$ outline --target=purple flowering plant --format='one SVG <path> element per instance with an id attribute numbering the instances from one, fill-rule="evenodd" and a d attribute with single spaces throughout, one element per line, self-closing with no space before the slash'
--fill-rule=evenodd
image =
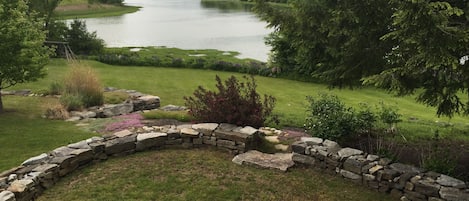
<path id="1" fill-rule="evenodd" d="M 112 118 L 116 120 L 117 121 L 106 125 L 105 129 L 103 130 L 107 133 L 112 133 L 131 128 L 142 127 L 144 126 L 142 122 L 143 116 L 139 114 L 128 114 L 126 115 L 122 115 L 114 117 Z"/>

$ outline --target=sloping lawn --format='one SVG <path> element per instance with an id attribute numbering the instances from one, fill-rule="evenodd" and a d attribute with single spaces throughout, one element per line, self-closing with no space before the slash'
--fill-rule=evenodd
<path id="1" fill-rule="evenodd" d="M 358 107 L 360 103 L 366 103 L 373 108 L 381 102 L 399 109 L 399 113 L 403 114 L 403 122 L 398 124 L 402 134 L 409 140 L 425 138 L 431 138 L 437 129 L 441 137 L 468 140 L 469 117 L 456 116 L 452 119 L 436 117 L 434 109 L 415 102 L 414 97 L 395 97 L 383 91 L 372 88 L 365 88 L 352 90 L 348 89 L 329 89 L 324 85 L 264 77 L 256 77 L 260 93 L 273 95 L 277 100 L 275 111 L 281 117 L 281 126 L 289 126 L 302 127 L 306 116 L 307 96 L 315 96 L 319 93 L 328 93 L 337 94 L 348 106 Z M 207 70 L 149 67 L 121 66 L 108 65 L 93 61 L 84 62 L 97 70 L 105 86 L 136 90 L 145 93 L 161 96 L 162 105 L 171 104 L 180 105 L 184 104 L 183 96 L 190 96 L 199 85 L 211 89 L 215 89 L 215 75 L 219 75 L 223 79 L 235 74 L 241 81 L 243 74 Z M 53 60 L 48 67 L 50 76 L 37 82 L 16 86 L 17 89 L 29 88 L 35 90 L 44 90 L 54 81 L 60 81 L 67 69 L 65 60 Z M 447 126 L 449 121 L 453 126 Z"/>
<path id="2" fill-rule="evenodd" d="M 56 99 L 49 98 L 10 96 L 3 96 L 4 102 L 6 108 L 6 112 L 0 114 L 0 171 L 15 167 L 28 158 L 46 152 L 63 145 L 97 135 L 77 129 L 74 124 L 62 121 L 42 119 L 41 115 L 44 111 L 44 107 L 57 101 Z"/>
<path id="3" fill-rule="evenodd" d="M 52 188 L 44 193 L 38 200 L 50 201 L 59 200 L 158 200 L 162 201 L 193 200 L 277 200 L 282 201 L 309 200 L 314 201 L 343 200 L 356 201 L 392 200 L 390 196 L 369 190 L 361 186 L 334 176 L 319 173 L 311 169 L 295 168 L 286 173 L 273 170 L 266 170 L 237 165 L 231 162 L 232 156 L 219 150 L 209 149 L 173 150 L 161 150 L 135 154 L 121 158 L 114 158 L 102 163 L 96 164 L 71 174 L 62 180 Z"/>

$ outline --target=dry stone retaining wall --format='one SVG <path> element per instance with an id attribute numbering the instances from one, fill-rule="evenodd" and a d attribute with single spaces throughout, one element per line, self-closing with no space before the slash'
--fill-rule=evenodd
<path id="1" fill-rule="evenodd" d="M 291 147 L 293 152 L 292 158 L 295 164 L 316 168 L 330 173 L 339 175 L 352 181 L 384 193 L 388 193 L 402 201 L 469 201 L 469 186 L 465 182 L 445 175 L 425 170 L 408 165 L 399 163 L 392 163 L 391 160 L 374 155 L 365 153 L 363 151 L 351 148 L 343 148 L 335 142 L 313 137 L 304 137 L 299 141 L 293 143 Z"/>
<path id="2" fill-rule="evenodd" d="M 55 184 L 60 178 L 72 172 L 78 168 L 94 162 L 105 160 L 111 156 L 120 156 L 151 149 L 155 149 L 175 147 L 190 148 L 211 145 L 227 151 L 233 154 L 243 153 L 258 146 L 260 138 L 258 130 L 251 127 L 238 127 L 233 125 L 227 124 L 203 123 L 205 124 L 191 124 L 178 126 L 144 127 L 139 131 L 133 132 L 126 130 L 102 137 L 93 137 L 82 141 L 57 148 L 49 152 L 31 158 L 23 162 L 20 166 L 4 172 L 0 174 L 0 201 L 26 201 L 33 200 L 41 194 L 44 190 L 49 188 Z"/>
<path id="3" fill-rule="evenodd" d="M 0 201 L 22 201 L 33 200 L 45 190 L 51 187 L 62 177 L 85 165 L 104 160 L 112 156 L 120 156 L 146 150 L 177 147 L 188 148 L 206 146 L 211 145 L 234 154 L 249 153 L 256 153 L 256 151 L 248 151 L 258 147 L 262 133 L 258 130 L 251 127 L 239 127 L 228 124 L 204 123 L 202 124 L 190 124 L 177 126 L 145 127 L 134 132 L 126 130 L 102 137 L 93 137 L 82 141 L 57 148 L 49 152 L 31 158 L 25 161 L 19 166 L 0 174 Z M 333 174 L 339 175 L 352 181 L 384 193 L 389 193 L 397 199 L 404 201 L 418 201 L 422 200 L 435 201 L 447 200 L 452 201 L 469 201 L 469 189 L 467 184 L 457 179 L 444 175 L 432 172 L 428 172 L 415 167 L 399 163 L 392 163 L 389 159 L 366 153 L 360 150 L 349 148 L 343 148 L 335 142 L 312 137 L 304 137 L 291 145 L 292 153 L 280 157 L 290 156 L 295 165 L 311 167 Z M 261 155 L 269 161 L 277 161 L 277 155 L 267 156 Z M 235 160 L 234 161 L 244 165 L 243 160 Z"/>

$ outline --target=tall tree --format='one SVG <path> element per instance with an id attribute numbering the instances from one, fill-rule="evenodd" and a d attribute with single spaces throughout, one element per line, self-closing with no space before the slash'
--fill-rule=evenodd
<path id="1" fill-rule="evenodd" d="M 395 41 L 394 48 L 389 52 L 388 57 L 390 68 L 374 76 L 365 79 L 365 83 L 385 88 L 403 95 L 411 94 L 418 91 L 417 101 L 437 108 L 437 114 L 451 117 L 455 114 L 463 111 L 467 114 L 469 110 L 469 102 L 464 102 L 460 96 L 464 94 L 469 97 L 469 62 L 467 58 L 469 54 L 469 15 L 463 11 L 469 7 L 467 0 L 440 1 L 422 0 L 418 1 L 412 0 L 391 0 L 392 4 L 396 11 L 393 16 L 392 31 L 382 37 L 383 41 Z"/>
<path id="2" fill-rule="evenodd" d="M 469 115 L 469 102 L 462 101 L 461 94 L 469 95 L 469 0 L 449 0 L 445 1 L 427 0 L 290 0 L 291 7 L 288 11 L 271 8 L 264 0 L 258 0 L 257 11 L 276 30 L 267 41 L 273 46 L 272 63 L 280 66 L 282 72 L 291 72 L 306 75 L 333 86 L 348 86 L 370 84 L 396 92 L 400 95 L 406 95 L 418 92 L 417 101 L 437 108 L 437 114 L 451 117 L 455 114 L 463 111 Z"/>
<path id="3" fill-rule="evenodd" d="M 45 22 L 44 25 L 46 30 L 49 30 L 49 24 L 53 22 L 52 19 L 54 12 L 54 11 L 58 6 L 60 4 L 61 0 L 33 0 L 28 2 L 28 5 L 30 9 L 30 11 L 34 11 L 38 12 L 41 17 L 43 17 Z"/>
<path id="4" fill-rule="evenodd" d="M 383 24 L 389 24 L 392 13 L 388 0 L 293 0 L 289 9 L 281 8 L 277 9 L 260 0 L 256 8 L 262 18 L 268 21 L 270 26 L 276 29 L 267 41 L 273 48 L 272 60 L 275 65 L 279 65 L 283 72 L 291 72 L 311 76 L 318 81 L 341 87 L 346 86 L 360 85 L 360 80 L 363 76 L 371 75 L 381 72 L 385 66 L 385 53 L 392 48 L 392 44 L 380 41 L 381 36 L 388 32 L 388 28 Z"/>
<path id="5" fill-rule="evenodd" d="M 46 34 L 43 30 L 43 21 L 37 18 L 34 12 L 29 12 L 29 8 L 24 0 L 0 0 L 0 39 L 1 43 L 0 48 L 0 90 L 21 83 L 35 80 L 45 75 L 43 68 L 48 62 L 50 51 L 48 48 L 43 46 Z M 3 104 L 0 93 L 0 112 L 3 112 Z"/>

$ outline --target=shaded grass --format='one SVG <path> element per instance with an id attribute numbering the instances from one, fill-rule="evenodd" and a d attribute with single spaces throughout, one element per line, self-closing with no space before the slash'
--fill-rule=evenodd
<path id="1" fill-rule="evenodd" d="M 399 113 L 403 114 L 403 122 L 398 124 L 403 134 L 410 139 L 431 138 L 434 130 L 439 129 L 441 137 L 450 137 L 454 139 L 469 140 L 469 136 L 466 131 L 469 127 L 469 118 L 461 116 L 456 116 L 452 119 L 437 117 L 435 109 L 416 103 L 414 97 L 395 97 L 381 90 L 373 88 L 364 88 L 352 90 L 348 89 L 330 89 L 325 85 L 274 78 L 256 76 L 259 93 L 272 95 L 278 100 L 274 112 L 280 115 L 281 126 L 291 126 L 302 127 L 306 116 L 307 96 L 315 96 L 321 92 L 336 94 L 347 106 L 358 107 L 360 103 L 366 103 L 373 107 L 383 102 L 399 109 Z M 83 61 L 94 68 L 98 73 L 103 85 L 126 89 L 133 89 L 148 94 L 159 95 L 162 105 L 172 104 L 177 105 L 184 105 L 183 97 L 192 95 L 193 91 L 200 85 L 208 89 L 215 90 L 215 75 L 219 75 L 223 79 L 227 79 L 231 74 L 241 78 L 244 74 L 206 70 L 125 66 L 112 66 L 93 61 Z M 30 83 L 16 86 L 17 90 L 27 88 L 35 90 L 47 89 L 51 82 L 60 80 L 67 68 L 65 60 L 53 60 L 48 66 L 49 74 L 47 78 L 34 83 Z M 453 126 L 448 127 L 434 121 L 445 122 L 450 122 Z M 409 120 L 410 118 L 417 119 L 417 121 Z"/>
<path id="2" fill-rule="evenodd" d="M 153 111 L 141 114 L 147 119 L 174 119 L 183 122 L 189 122 L 194 120 L 194 118 L 190 115 L 189 115 L 187 111 L 168 111 L 157 110 Z"/>
<path id="3" fill-rule="evenodd" d="M 97 164 L 75 172 L 63 179 L 52 188 L 46 191 L 38 200 L 155 200 L 289 200 L 383 200 L 392 200 L 389 196 L 378 193 L 344 180 L 342 178 L 321 174 L 309 169 L 296 168 L 289 172 L 285 173 L 272 170 L 266 170 L 237 165 L 231 162 L 232 155 L 213 149 L 195 149 L 193 150 L 163 150 L 140 153 L 122 158 L 113 158 L 106 162 Z"/>
<path id="4" fill-rule="evenodd" d="M 25 160 L 30 157 L 38 155 L 42 153 L 50 151 L 55 148 L 93 136 L 93 133 L 77 130 L 73 124 L 59 120 L 53 120 L 43 119 L 41 116 L 45 109 L 41 106 L 57 102 L 57 99 L 51 98 L 28 97 L 14 96 L 3 96 L 6 112 L 0 114 L 0 143 L 1 147 L 0 156 L 1 160 L 0 165 L 0 171 L 20 165 Z"/>

